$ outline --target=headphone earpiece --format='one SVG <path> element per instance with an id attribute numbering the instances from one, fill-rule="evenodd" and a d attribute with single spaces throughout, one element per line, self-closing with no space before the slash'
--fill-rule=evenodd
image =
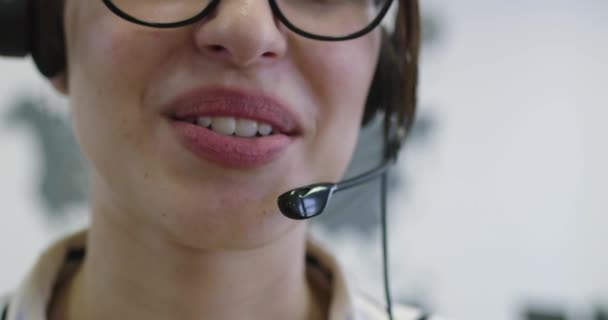
<path id="1" fill-rule="evenodd" d="M 33 19 L 31 24 L 32 28 L 32 46 L 31 53 L 37 67 L 42 74 L 48 78 L 50 78 L 65 70 L 66 66 L 66 56 L 64 28 L 64 4 L 65 0 L 29 0 L 32 4 Z"/>
<path id="2" fill-rule="evenodd" d="M 54 76 L 65 69 L 65 47 L 63 27 L 63 0 L 0 0 L 0 56 L 23 57 L 31 54 L 37 67 L 42 74 L 49 78 Z"/>
<path id="3" fill-rule="evenodd" d="M 29 1 L 25 0 L 1 0 L 0 5 L 0 55 L 14 57 L 23 57 L 30 53 L 30 33 L 31 33 L 29 21 L 30 13 Z"/>

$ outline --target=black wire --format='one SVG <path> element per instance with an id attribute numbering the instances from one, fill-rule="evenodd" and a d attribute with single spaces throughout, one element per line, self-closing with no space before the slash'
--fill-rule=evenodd
<path id="1" fill-rule="evenodd" d="M 0 319 L 4 320 L 7 319 L 8 312 L 8 308 L 9 306 L 8 301 L 7 303 L 3 309 L 2 313 L 0 317 Z"/>
<path id="2" fill-rule="evenodd" d="M 386 170 L 381 176 L 381 199 L 380 203 L 381 207 L 381 222 L 382 238 L 383 272 L 386 306 L 389 320 L 393 320 L 392 305 L 392 301 L 390 291 L 389 281 L 388 262 L 388 252 L 387 229 L 387 216 L 386 212 L 387 192 L 387 175 Z"/>
<path id="3" fill-rule="evenodd" d="M 358 186 L 365 182 L 376 178 L 380 176 L 387 171 L 390 166 L 394 163 L 394 159 L 386 159 L 379 165 L 375 168 L 369 171 L 357 176 L 341 182 L 336 184 L 334 192 L 337 192 L 349 189 L 350 188 Z"/>

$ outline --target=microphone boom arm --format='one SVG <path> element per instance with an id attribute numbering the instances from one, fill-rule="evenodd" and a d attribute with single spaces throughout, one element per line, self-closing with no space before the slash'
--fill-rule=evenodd
<path id="1" fill-rule="evenodd" d="M 278 197 L 277 202 L 280 210 L 286 217 L 297 220 L 302 220 L 314 217 L 322 213 L 326 207 L 333 194 L 337 192 L 349 189 L 367 182 L 380 176 L 386 172 L 391 165 L 395 162 L 395 158 L 391 157 L 385 159 L 382 163 L 375 168 L 354 177 L 338 183 L 319 183 L 293 189 L 284 193 Z"/>

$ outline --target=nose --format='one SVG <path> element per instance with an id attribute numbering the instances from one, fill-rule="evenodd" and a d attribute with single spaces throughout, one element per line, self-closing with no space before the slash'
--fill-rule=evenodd
<path id="1" fill-rule="evenodd" d="M 268 2 L 263 0 L 222 0 L 210 15 L 196 25 L 195 38 L 196 45 L 202 54 L 213 59 L 218 59 L 238 67 L 247 67 L 258 64 L 268 64 L 285 55 L 287 42 L 285 30 L 273 14 Z"/>

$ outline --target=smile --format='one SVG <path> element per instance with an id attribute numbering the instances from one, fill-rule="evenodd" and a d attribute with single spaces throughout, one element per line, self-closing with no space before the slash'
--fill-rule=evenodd
<path id="1" fill-rule="evenodd" d="M 262 94 L 222 88 L 204 89 L 191 91 L 179 96 L 165 108 L 165 113 L 178 141 L 184 148 L 203 160 L 211 161 L 226 167 L 235 168 L 253 168 L 267 164 L 279 158 L 301 133 L 300 126 L 296 116 L 282 103 L 273 98 Z"/>

